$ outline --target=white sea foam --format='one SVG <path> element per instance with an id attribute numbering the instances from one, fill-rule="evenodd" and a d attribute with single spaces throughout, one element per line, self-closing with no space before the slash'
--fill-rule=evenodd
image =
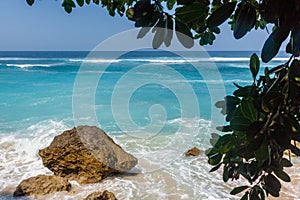
<path id="1" fill-rule="evenodd" d="M 64 192 L 35 198 L 38 199 L 81 199 L 94 191 L 100 191 L 107 189 L 115 193 L 119 199 L 178 199 L 207 199 L 217 199 L 221 197 L 226 200 L 228 191 L 223 191 L 221 179 L 218 180 L 213 177 L 216 175 L 207 173 L 209 168 L 204 155 L 196 159 L 185 158 L 182 151 L 194 146 L 203 147 L 203 135 L 210 133 L 210 122 L 202 119 L 175 119 L 168 121 L 168 124 L 184 124 L 187 130 L 179 134 L 181 140 L 173 141 L 172 135 L 158 135 L 154 138 L 141 141 L 142 139 L 119 134 L 114 136 L 114 140 L 122 146 L 127 151 L 135 155 L 139 160 L 139 165 L 133 170 L 139 174 L 128 174 L 128 176 L 117 176 L 106 179 L 101 183 L 79 186 L 76 182 L 72 181 L 73 189 L 71 193 Z M 49 170 L 42 166 L 42 162 L 37 153 L 39 149 L 43 148 L 49 145 L 55 135 L 59 134 L 64 130 L 71 128 L 62 122 L 49 120 L 38 123 L 18 132 L 0 136 L 0 192 L 8 194 L 2 197 L 6 199 L 12 198 L 12 193 L 14 189 L 20 181 L 26 178 L 40 174 L 52 174 Z M 193 128 L 200 126 L 199 132 L 188 132 L 189 128 Z M 209 193 L 216 190 L 214 194 Z"/>
<path id="2" fill-rule="evenodd" d="M 6 134 L 7 135 L 2 134 L 0 137 L 0 191 L 5 190 L 11 187 L 14 187 L 23 179 L 40 174 L 49 174 L 50 172 L 48 169 L 43 167 L 41 160 L 38 155 L 38 150 L 45 147 L 49 145 L 54 136 L 60 133 L 68 127 L 62 122 L 56 122 L 51 120 L 49 121 L 45 121 L 29 127 L 25 130 L 22 130 L 14 133 Z"/>
<path id="3" fill-rule="evenodd" d="M 182 79 L 184 80 L 171 80 L 168 82 L 179 83 L 185 82 L 190 83 L 197 83 L 214 84 L 232 84 L 233 82 L 238 83 L 244 83 L 249 84 L 254 82 L 251 80 L 234 79 L 230 80 L 221 80 L 223 79 L 217 80 L 188 80 Z"/>
<path id="4" fill-rule="evenodd" d="M 143 62 L 153 63 L 174 64 L 192 63 L 205 62 L 249 62 L 249 57 L 223 57 L 197 58 L 198 57 L 193 58 L 189 58 L 171 57 L 159 57 L 153 58 L 127 58 L 121 59 L 123 58 L 107 59 L 102 58 L 88 59 L 69 59 L 70 62 L 75 62 L 96 63 L 108 63 L 129 62 Z M 273 61 L 286 61 L 290 58 L 279 57 L 278 58 L 274 58 Z"/>
<path id="5" fill-rule="evenodd" d="M 66 64 L 64 63 L 58 63 L 46 64 L 42 63 L 44 64 L 6 64 L 7 67 L 13 67 L 24 68 L 39 67 L 50 67 L 62 65 Z"/>
<path id="6" fill-rule="evenodd" d="M 121 61 L 117 59 L 69 59 L 70 62 L 78 62 L 93 63 L 116 63 Z"/>
<path id="7" fill-rule="evenodd" d="M 248 57 L 212 57 L 208 60 L 218 62 L 245 62 L 243 61 L 248 62 L 250 61 L 250 58 Z M 290 59 L 286 57 L 276 57 L 278 58 L 274 58 L 271 60 L 276 61 L 287 61 Z"/>
<path id="8" fill-rule="evenodd" d="M 0 60 L 4 61 L 13 60 L 19 60 L 17 61 L 22 60 L 45 60 L 46 58 L 45 59 L 41 58 L 29 58 L 23 57 L 25 58 L 21 57 L 0 57 Z"/>
<path id="9" fill-rule="evenodd" d="M 232 186 L 236 186 L 235 183 L 223 183 L 221 172 L 209 173 L 211 166 L 208 165 L 206 156 L 202 154 L 198 157 L 193 157 L 185 158 L 184 151 L 194 146 L 198 147 L 203 150 L 207 148 L 203 141 L 204 137 L 208 137 L 212 131 L 210 121 L 195 118 L 193 119 L 183 119 L 179 118 L 167 121 L 169 125 L 183 124 L 186 126 L 186 131 L 178 133 L 181 139 L 173 142 L 173 135 L 158 135 L 150 140 L 131 137 L 127 135 L 118 134 L 111 137 L 127 151 L 138 157 L 139 163 L 133 171 L 136 174 L 118 175 L 106 179 L 99 183 L 94 184 L 80 185 L 76 181 L 71 181 L 72 187 L 71 193 L 61 192 L 34 198 L 38 200 L 53 199 L 65 200 L 74 199 L 82 199 L 92 192 L 107 190 L 112 191 L 118 199 L 127 200 L 137 200 L 141 199 L 145 200 L 162 199 L 170 200 L 185 199 L 197 200 L 202 199 L 214 200 L 221 199 L 238 199 L 237 197 L 229 195 Z M 49 170 L 42 166 L 42 162 L 37 154 L 38 150 L 49 145 L 54 136 L 71 127 L 67 126 L 64 122 L 48 120 L 36 124 L 16 133 L 0 136 L 0 192 L 2 195 L 0 199 L 12 199 L 12 194 L 15 188 L 20 181 L 26 178 L 40 174 L 52 174 Z M 191 128 L 193 129 L 198 126 L 200 127 L 198 132 L 187 132 Z M 169 143 L 172 141 L 171 145 L 163 146 Z"/>

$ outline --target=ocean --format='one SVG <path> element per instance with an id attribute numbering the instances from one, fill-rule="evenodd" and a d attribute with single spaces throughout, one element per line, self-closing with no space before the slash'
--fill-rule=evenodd
<path id="1" fill-rule="evenodd" d="M 223 124 L 223 117 L 213 104 L 218 100 L 222 100 L 225 94 L 230 94 L 235 88 L 233 82 L 244 85 L 253 83 L 249 68 L 249 57 L 254 52 L 208 52 L 205 56 L 191 53 L 185 55 L 175 52 L 146 50 L 144 51 L 118 52 L 100 52 L 89 54 L 89 52 L 0 52 L 0 199 L 12 199 L 13 190 L 21 180 L 40 174 L 52 174 L 49 170 L 42 165 L 42 161 L 37 152 L 49 145 L 55 136 L 78 125 L 95 125 L 101 128 L 128 152 L 139 158 L 139 163 L 133 171 L 139 173 L 110 177 L 97 184 L 82 185 L 72 182 L 73 190 L 69 193 L 64 192 L 42 197 L 34 197 L 30 199 L 81 199 L 94 191 L 110 190 L 120 199 L 236 199 L 236 197 L 229 195 L 231 184 L 223 183 L 220 172 L 208 173 L 210 168 L 204 155 L 186 158 L 184 154 L 186 150 L 195 146 L 202 150 L 208 149 L 210 133 L 216 132 L 215 127 Z M 263 73 L 263 68 L 275 66 L 287 60 L 287 56 L 281 53 L 270 63 L 262 65 L 259 73 Z"/>

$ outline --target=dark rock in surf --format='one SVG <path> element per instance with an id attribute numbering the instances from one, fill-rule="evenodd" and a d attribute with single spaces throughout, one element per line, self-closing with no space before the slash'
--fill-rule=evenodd
<path id="1" fill-rule="evenodd" d="M 13 196 L 23 196 L 40 195 L 44 195 L 62 191 L 70 191 L 71 189 L 71 185 L 66 178 L 59 177 L 57 176 L 53 176 L 40 175 L 33 177 L 23 180 L 17 187 L 14 193 L 13 192 Z"/>
<path id="2" fill-rule="evenodd" d="M 94 192 L 87 196 L 84 200 L 117 200 L 117 199 L 113 193 L 106 190 L 102 192 Z"/>
<path id="3" fill-rule="evenodd" d="M 201 151 L 197 148 L 196 147 L 192 147 L 194 148 L 189 149 L 185 154 L 186 157 L 191 156 L 199 156 Z"/>

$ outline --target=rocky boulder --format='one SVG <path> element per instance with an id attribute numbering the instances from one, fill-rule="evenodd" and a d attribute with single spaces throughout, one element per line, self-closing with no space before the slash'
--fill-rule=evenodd
<path id="1" fill-rule="evenodd" d="M 117 200 L 117 199 L 113 193 L 106 190 L 102 192 L 94 192 L 87 196 L 84 200 Z"/>
<path id="2" fill-rule="evenodd" d="M 190 149 L 185 153 L 185 155 L 186 157 L 191 156 L 199 156 L 200 152 L 201 152 L 198 148 L 194 147 Z"/>
<path id="3" fill-rule="evenodd" d="M 118 145 L 102 130 L 94 126 L 80 126 L 63 132 L 62 134 L 55 137 L 50 146 L 39 151 L 39 154 L 42 158 L 44 166 L 53 171 L 55 175 L 65 177 L 71 180 L 74 180 L 80 183 L 93 183 L 101 181 L 104 178 L 112 174 L 126 172 L 133 168 L 137 164 L 138 160 L 132 155 L 127 153 Z"/>
<path id="4" fill-rule="evenodd" d="M 62 191 L 70 191 L 71 187 L 71 185 L 66 178 L 59 177 L 57 176 L 53 176 L 40 175 L 33 177 L 23 180 L 17 187 L 14 193 L 13 192 L 13 196 L 23 196 L 40 195 L 44 195 Z"/>

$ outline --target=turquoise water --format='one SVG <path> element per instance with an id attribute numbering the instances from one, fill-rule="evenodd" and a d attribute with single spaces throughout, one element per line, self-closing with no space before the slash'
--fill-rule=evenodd
<path id="1" fill-rule="evenodd" d="M 185 195 L 193 200 L 200 196 L 204 198 L 212 191 L 219 190 L 211 199 L 232 198 L 225 195 L 219 187 L 219 182 L 214 183 L 204 190 L 195 186 L 194 182 L 212 181 L 213 177 L 201 177 L 204 169 L 209 169 L 205 162 L 205 157 L 198 160 L 189 160 L 191 169 L 186 169 L 186 164 L 178 159 L 184 150 L 193 145 L 204 148 L 210 132 L 215 131 L 211 121 L 215 112 L 212 97 L 227 93 L 234 91 L 233 81 L 243 86 L 252 82 L 249 68 L 249 57 L 253 52 L 209 52 L 210 58 L 202 58 L 192 54 L 182 57 L 175 53 L 167 52 L 145 51 L 143 52 L 126 52 L 115 58 L 113 53 L 102 52 L 96 57 L 87 57 L 89 52 L 0 52 L 0 191 L 13 187 L 23 178 L 40 173 L 50 173 L 42 167 L 37 151 L 49 144 L 54 136 L 73 126 L 86 124 L 99 126 L 103 129 L 127 150 L 137 156 L 142 163 L 137 167 L 144 173 L 162 168 L 162 171 L 156 178 L 168 176 L 188 176 L 176 182 L 177 188 L 191 187 L 191 190 L 178 190 L 179 199 L 184 199 Z M 132 191 L 132 197 L 137 199 L 143 195 L 151 200 L 150 192 L 138 188 L 139 180 L 127 180 L 125 189 Z M 102 75 L 90 97 L 89 93 L 89 80 L 98 75 Z M 272 63 L 262 67 L 270 67 L 287 60 L 283 54 Z M 164 186 L 166 190 L 162 192 L 160 197 L 168 196 L 168 181 Z M 91 106 L 96 118 L 91 118 L 86 112 Z M 174 175 L 168 170 L 163 170 L 161 160 L 166 162 L 165 168 L 173 169 Z M 150 188 L 154 188 L 153 183 L 153 179 L 146 179 Z M 118 195 L 124 199 L 124 194 L 116 188 L 110 188 L 117 191 Z M 208 67 L 213 63 L 217 67 L 217 72 Z M 77 100 L 86 97 L 93 98 L 82 102 Z M 119 184 L 118 180 L 109 180 L 108 183 Z M 86 81 L 78 86 L 79 77 Z M 75 110 L 82 106 L 82 115 Z M 11 169 L 17 162 L 19 166 Z M 194 177 L 189 177 L 192 170 Z M 11 198 L 4 195 L 3 199 Z M 190 89 L 194 95 L 190 96 Z"/>

